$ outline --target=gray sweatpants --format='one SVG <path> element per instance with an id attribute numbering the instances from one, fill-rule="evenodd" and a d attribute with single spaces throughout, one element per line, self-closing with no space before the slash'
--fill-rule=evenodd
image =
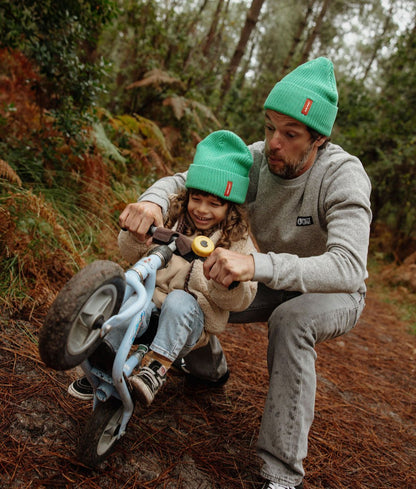
<path id="1" fill-rule="evenodd" d="M 269 332 L 268 354 L 269 386 L 259 434 L 257 450 L 264 463 L 261 472 L 262 476 L 272 481 L 291 486 L 299 484 L 304 476 L 303 461 L 307 454 L 308 436 L 314 415 L 316 384 L 315 362 L 316 358 L 315 345 L 319 342 L 345 334 L 355 326 L 365 305 L 363 293 L 325 293 L 302 294 L 295 292 L 275 291 L 259 283 L 258 293 L 253 303 L 247 310 L 240 313 L 232 313 L 229 322 L 234 323 L 263 322 L 268 320 Z M 215 336 L 205 348 L 196 350 L 186 357 L 187 366 L 194 375 L 207 379 L 216 380 L 226 372 L 227 368 L 226 360 L 219 341 Z"/>

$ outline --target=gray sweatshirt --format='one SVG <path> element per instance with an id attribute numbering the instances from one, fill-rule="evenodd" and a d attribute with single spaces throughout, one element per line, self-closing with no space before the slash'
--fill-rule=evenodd
<path id="1" fill-rule="evenodd" d="M 259 252 L 253 254 L 255 265 L 255 279 L 273 289 L 305 292 L 365 292 L 366 267 L 371 217 L 370 201 L 371 183 L 360 161 L 346 152 L 339 146 L 329 143 L 325 149 L 319 151 L 316 161 L 308 171 L 295 179 L 284 180 L 269 171 L 264 152 L 264 142 L 256 142 L 249 147 L 255 161 L 250 172 L 250 182 L 247 198 L 252 233 L 257 243 Z M 162 178 L 146 191 L 139 199 L 158 203 L 165 214 L 169 203 L 168 196 L 183 188 L 187 173 L 179 173 L 171 177 Z"/>

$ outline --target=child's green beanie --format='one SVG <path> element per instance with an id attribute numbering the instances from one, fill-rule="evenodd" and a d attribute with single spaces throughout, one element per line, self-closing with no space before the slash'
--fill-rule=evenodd
<path id="1" fill-rule="evenodd" d="M 199 143 L 197 147 L 193 162 L 190 166 L 188 171 L 186 183 L 186 188 L 193 188 L 207 192 L 226 200 L 241 204 L 245 201 L 247 191 L 249 183 L 248 173 L 253 163 L 253 158 L 248 148 L 241 138 L 232 132 L 224 130 L 220 130 L 212 133 Z"/>
<path id="2" fill-rule="evenodd" d="M 300 65 L 275 85 L 265 101 L 264 108 L 273 110 L 291 117 L 301 122 L 325 136 L 330 136 L 337 112 L 338 95 L 333 64 L 328 58 L 320 57 Z"/>

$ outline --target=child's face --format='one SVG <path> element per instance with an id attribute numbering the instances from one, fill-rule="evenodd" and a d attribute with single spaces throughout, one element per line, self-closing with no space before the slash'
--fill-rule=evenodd
<path id="1" fill-rule="evenodd" d="M 214 227 L 223 221 L 226 216 L 228 208 L 228 203 L 222 201 L 213 195 L 209 194 L 190 193 L 187 210 L 195 226 L 199 230 L 207 230 Z"/>

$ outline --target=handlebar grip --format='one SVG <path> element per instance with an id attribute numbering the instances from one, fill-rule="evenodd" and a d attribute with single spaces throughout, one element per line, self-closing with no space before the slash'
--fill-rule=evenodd
<path id="1" fill-rule="evenodd" d="M 145 234 L 153 235 L 153 234 L 157 228 L 156 226 L 152 225 L 149 229 L 147 233 Z M 126 227 L 122 227 L 120 228 L 124 231 L 128 231 L 128 228 Z"/>

